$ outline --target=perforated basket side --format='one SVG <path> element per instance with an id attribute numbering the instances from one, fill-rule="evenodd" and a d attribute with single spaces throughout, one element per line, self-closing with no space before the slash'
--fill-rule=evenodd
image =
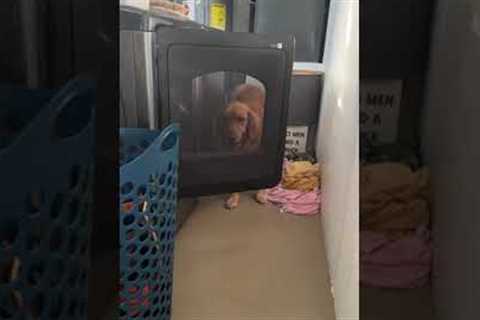
<path id="1" fill-rule="evenodd" d="M 60 90 L 46 106 L 38 105 L 39 110 L 7 148 L 0 150 L 0 191 L 2 195 L 0 199 L 0 270 L 0 319 L 77 319 L 86 317 L 89 253 L 90 214 L 92 206 L 93 164 L 93 107 L 94 85 L 87 80 L 75 79 Z M 67 136 L 59 136 L 57 129 L 62 126 L 79 129 Z M 78 118 L 70 117 L 70 112 L 82 116 L 84 120 L 79 127 Z M 76 108 L 83 108 L 78 114 Z"/>
<path id="2" fill-rule="evenodd" d="M 120 319 L 130 319 L 140 317 L 147 319 L 170 319 L 173 259 L 175 231 L 175 219 L 177 192 L 178 140 L 179 129 L 177 125 L 171 125 L 160 133 L 139 129 L 127 129 L 121 130 L 122 150 L 135 150 L 126 159 L 120 170 L 120 211 L 119 215 L 120 231 L 120 262 L 121 268 Z"/>

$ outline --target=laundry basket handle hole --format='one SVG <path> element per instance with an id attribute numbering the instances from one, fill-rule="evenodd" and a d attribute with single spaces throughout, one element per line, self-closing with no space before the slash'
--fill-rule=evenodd
<path id="1" fill-rule="evenodd" d="M 49 108 L 53 111 L 53 115 L 50 116 L 50 124 L 53 128 L 53 138 L 58 141 L 77 135 L 84 131 L 91 123 L 93 116 L 95 104 L 95 85 L 93 80 L 86 76 L 80 76 L 70 82 L 58 92 L 55 97 L 51 100 Z"/>
<path id="2" fill-rule="evenodd" d="M 178 135 L 176 131 L 174 130 L 168 131 L 162 142 L 160 147 L 161 151 L 165 151 L 164 152 L 169 150 L 176 146 L 178 138 Z"/>
<path id="3" fill-rule="evenodd" d="M 63 102 L 64 104 L 59 111 L 56 112 L 54 123 L 54 138 L 61 140 L 67 138 L 77 135 L 85 129 L 90 122 L 92 116 L 94 101 L 94 97 L 85 93 L 84 95 L 74 96 L 67 97 Z"/>

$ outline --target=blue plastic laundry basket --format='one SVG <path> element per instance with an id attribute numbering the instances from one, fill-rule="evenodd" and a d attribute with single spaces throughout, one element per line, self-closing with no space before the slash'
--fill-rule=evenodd
<path id="1" fill-rule="evenodd" d="M 176 227 L 177 172 L 178 160 L 179 132 L 178 126 L 173 124 L 161 131 L 153 131 L 146 129 L 120 129 L 120 210 L 119 214 L 120 234 L 120 305 L 119 309 L 120 319 L 152 319 L 169 320 L 171 312 L 172 278 L 174 243 Z"/>
<path id="2" fill-rule="evenodd" d="M 89 261 L 90 215 L 92 204 L 94 91 L 94 85 L 87 80 L 75 79 L 57 92 L 28 90 L 9 87 L 0 87 L 0 119 L 3 123 L 2 140 L 0 149 L 0 319 L 86 319 L 87 290 Z"/>

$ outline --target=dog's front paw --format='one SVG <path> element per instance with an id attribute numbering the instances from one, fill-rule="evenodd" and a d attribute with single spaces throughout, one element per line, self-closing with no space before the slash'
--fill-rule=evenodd
<path id="1" fill-rule="evenodd" d="M 262 191 L 258 191 L 255 195 L 255 200 L 258 202 L 256 203 L 262 204 L 264 205 L 268 203 L 267 196 L 267 194 L 265 190 L 260 190 Z"/>
<path id="2" fill-rule="evenodd" d="M 229 209 L 233 209 L 239 206 L 240 195 L 238 194 L 232 194 L 226 199 L 225 204 L 225 208 Z"/>

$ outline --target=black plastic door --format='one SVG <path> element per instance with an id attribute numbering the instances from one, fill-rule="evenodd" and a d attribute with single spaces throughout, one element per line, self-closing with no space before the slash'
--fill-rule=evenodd
<path id="1" fill-rule="evenodd" d="M 157 77 L 159 88 L 160 115 L 159 124 L 162 128 L 169 122 L 179 122 L 182 130 L 179 189 L 180 196 L 197 196 L 265 188 L 275 185 L 281 179 L 294 45 L 294 38 L 272 35 L 257 35 L 245 33 L 229 33 L 200 30 L 190 30 L 170 28 L 157 28 L 156 33 L 156 45 Z M 225 111 L 232 98 L 232 92 L 240 85 L 245 83 L 252 84 L 262 89 L 265 94 L 263 125 L 260 145 L 256 150 L 245 153 L 224 148 L 225 128 L 232 125 L 226 122 Z"/>

